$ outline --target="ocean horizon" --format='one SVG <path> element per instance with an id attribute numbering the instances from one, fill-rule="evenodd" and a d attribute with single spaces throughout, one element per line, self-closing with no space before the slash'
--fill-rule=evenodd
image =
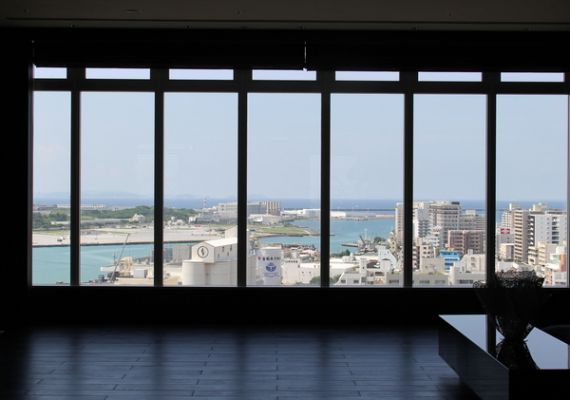
<path id="1" fill-rule="evenodd" d="M 385 211 L 394 210 L 396 203 L 404 201 L 400 199 L 337 199 L 331 198 L 331 210 L 350 210 L 359 211 L 374 210 Z M 103 204 L 108 206 L 133 207 L 142 205 L 147 206 L 153 206 L 154 202 L 153 198 L 137 197 L 133 198 L 111 197 L 88 197 L 82 199 L 82 204 L 86 205 L 93 204 Z M 190 198 L 186 199 L 178 198 L 164 198 L 165 207 L 176 208 L 201 208 L 205 205 L 211 207 L 219 203 L 236 202 L 236 198 Z M 305 199 L 293 198 L 289 199 L 251 198 L 249 202 L 264 201 L 280 201 L 284 209 L 320 208 L 320 199 Z M 507 209 L 510 203 L 515 203 L 524 208 L 529 208 L 534 204 L 540 202 L 535 200 L 498 200 L 495 207 L 499 210 Z M 71 200 L 60 197 L 40 197 L 34 197 L 34 204 L 48 205 L 69 204 Z M 459 201 L 463 209 L 485 210 L 485 200 L 468 200 L 447 199 L 451 201 Z M 565 208 L 567 200 L 540 200 L 552 208 Z M 431 201 L 427 199 L 417 199 L 414 201 Z M 445 199 L 431 199 L 435 200 L 447 200 Z"/>

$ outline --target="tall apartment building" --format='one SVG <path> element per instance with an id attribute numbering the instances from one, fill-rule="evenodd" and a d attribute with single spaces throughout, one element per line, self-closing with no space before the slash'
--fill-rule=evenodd
<path id="1" fill-rule="evenodd" d="M 464 255 L 471 251 L 472 254 L 485 254 L 485 230 L 448 230 L 448 246 L 449 248 L 459 252 Z"/>
<path id="2" fill-rule="evenodd" d="M 495 249 L 496 255 L 498 255 L 500 260 L 506 260 L 510 261 L 513 259 L 514 249 L 514 236 L 513 229 L 509 227 L 501 227 L 496 228 L 495 235 Z"/>
<path id="3" fill-rule="evenodd" d="M 394 228 L 395 234 L 395 241 L 400 247 L 403 243 L 404 215 L 404 203 L 396 203 L 395 212 L 395 224 Z"/>
<path id="4" fill-rule="evenodd" d="M 414 236 L 416 239 L 425 237 L 429 235 L 431 230 L 431 227 L 428 208 L 426 208 L 426 203 L 416 203 L 413 212 L 413 220 Z"/>
<path id="5" fill-rule="evenodd" d="M 412 217 L 413 225 L 413 234 L 416 239 L 425 237 L 433 233 L 433 218 L 431 208 L 433 202 L 413 202 L 413 213 Z M 404 208 L 403 203 L 397 203 L 395 209 L 395 230 L 396 240 L 399 244 L 403 244 L 404 216 Z"/>
<path id="6" fill-rule="evenodd" d="M 529 210 L 517 209 L 512 211 L 513 223 L 514 245 L 514 262 L 522 262 L 526 263 L 528 256 L 528 218 Z"/>
<path id="7" fill-rule="evenodd" d="M 514 261 L 527 263 L 529 258 L 529 247 L 537 247 L 539 243 L 552 244 L 559 244 L 566 240 L 567 232 L 567 216 L 565 212 L 558 210 L 552 210 L 541 204 L 534 205 L 530 210 L 517 209 L 513 211 L 514 254 Z M 536 259 L 534 253 L 532 259 Z"/>
<path id="8" fill-rule="evenodd" d="M 504 210 L 501 216 L 501 221 L 500 226 L 504 228 L 513 228 L 514 226 L 513 217 L 513 213 L 515 210 L 519 210 L 522 208 L 517 204 L 513 203 L 509 203 L 508 209 Z"/>
<path id="9" fill-rule="evenodd" d="M 477 214 L 476 210 L 471 209 L 463 211 L 465 212 L 459 215 L 459 225 L 458 230 L 481 230 L 485 231 L 486 227 L 486 218 L 482 215 Z"/>
<path id="10" fill-rule="evenodd" d="M 452 202 L 444 201 L 437 201 L 429 204 L 429 214 L 430 224 L 432 228 L 439 227 L 440 248 L 445 248 L 449 230 L 455 230 L 459 229 L 460 209 L 460 203 L 456 201 Z"/>
<path id="11" fill-rule="evenodd" d="M 427 259 L 432 259 L 437 257 L 436 247 L 433 242 L 424 238 L 418 238 L 414 247 L 413 258 L 412 260 L 413 268 L 416 269 L 420 268 L 422 264 L 422 260 Z"/>
<path id="12" fill-rule="evenodd" d="M 565 214 L 556 211 L 543 214 L 529 214 L 528 229 L 528 240 L 529 246 L 535 246 L 541 243 L 546 243 L 559 244 L 566 239 L 567 225 L 567 218 Z"/>

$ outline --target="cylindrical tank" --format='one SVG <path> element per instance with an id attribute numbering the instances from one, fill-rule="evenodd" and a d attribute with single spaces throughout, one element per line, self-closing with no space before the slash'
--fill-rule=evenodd
<path id="1" fill-rule="evenodd" d="M 281 247 L 262 247 L 257 252 L 257 267 L 259 275 L 264 285 L 274 286 L 281 285 L 282 279 L 282 269 L 283 251 Z"/>
<path id="2" fill-rule="evenodd" d="M 205 264 L 200 262 L 196 262 L 191 260 L 184 260 L 182 264 L 181 279 L 182 277 L 182 285 L 195 286 L 201 286 L 206 284 L 206 277 Z"/>

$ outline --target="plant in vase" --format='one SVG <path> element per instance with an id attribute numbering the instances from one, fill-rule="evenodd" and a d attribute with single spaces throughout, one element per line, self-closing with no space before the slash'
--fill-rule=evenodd
<path id="1" fill-rule="evenodd" d="M 495 273 L 491 282 L 475 282 L 474 286 L 477 295 L 485 311 L 494 317 L 498 331 L 505 337 L 497 346 L 497 358 L 512 368 L 536 368 L 524 340 L 533 328 L 532 322 L 538 317 L 541 307 L 548 298 L 542 289 L 544 278 L 537 276 L 534 271 L 508 271 Z"/>

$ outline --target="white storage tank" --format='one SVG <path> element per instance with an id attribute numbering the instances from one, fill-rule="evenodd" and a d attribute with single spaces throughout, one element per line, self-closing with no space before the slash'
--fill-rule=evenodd
<path id="1" fill-rule="evenodd" d="M 283 251 L 281 247 L 262 247 L 257 252 L 257 265 L 258 273 L 264 285 L 273 286 L 281 285 L 282 281 L 282 271 Z"/>
<path id="2" fill-rule="evenodd" d="M 206 283 L 206 267 L 205 263 L 201 262 L 197 262 L 192 260 L 184 260 L 182 264 L 181 277 L 182 285 L 195 286 L 204 286 Z"/>

